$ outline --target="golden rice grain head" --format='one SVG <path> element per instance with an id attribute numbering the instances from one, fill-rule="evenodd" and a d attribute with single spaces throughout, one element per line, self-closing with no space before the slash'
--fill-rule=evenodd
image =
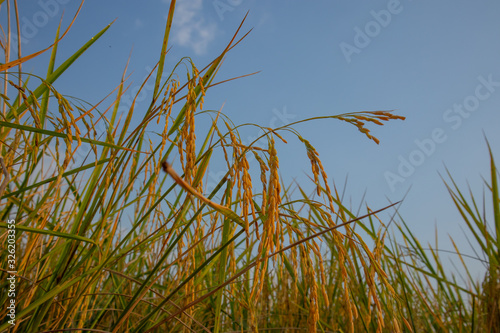
<path id="1" fill-rule="evenodd" d="M 393 322 L 395 329 L 396 332 L 401 332 L 401 329 L 399 323 L 395 317 L 393 321 Z M 403 317 L 402 318 L 403 322 L 406 327 L 409 331 L 413 333 L 413 331 L 412 327 L 407 320 Z M 397 328 L 400 331 L 396 331 Z"/>

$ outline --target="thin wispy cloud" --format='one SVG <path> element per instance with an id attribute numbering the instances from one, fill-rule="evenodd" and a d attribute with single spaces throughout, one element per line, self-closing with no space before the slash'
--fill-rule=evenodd
<path id="1" fill-rule="evenodd" d="M 206 53 L 209 43 L 214 40 L 217 28 L 215 23 L 206 21 L 202 14 L 203 10 L 203 0 L 184 0 L 177 2 L 175 12 L 173 23 L 173 42 L 185 47 L 191 48 L 197 55 L 202 55 Z M 163 1 L 168 3 L 171 1 Z"/>

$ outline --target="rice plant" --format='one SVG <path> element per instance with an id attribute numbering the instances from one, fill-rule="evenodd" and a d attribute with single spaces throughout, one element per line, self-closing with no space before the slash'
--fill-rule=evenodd
<path id="1" fill-rule="evenodd" d="M 498 327 L 498 248 L 500 225 L 497 173 L 492 159 L 492 189 L 496 235 L 456 191 L 451 194 L 491 264 L 485 282 L 465 290 L 442 272 L 436 251 L 429 259 L 407 226 L 398 226 L 406 242 L 404 247 L 392 240 L 387 221 L 380 220 L 376 214 L 392 206 L 368 210 L 359 217 L 344 205 L 338 192 L 332 188 L 317 151 L 294 127 L 298 122 L 329 119 L 354 125 L 362 134 L 379 143 L 366 126 L 405 118 L 390 111 L 366 111 L 306 119 L 278 128 L 263 128 L 264 134 L 252 143 L 244 144 L 239 133 L 244 125 L 236 125 L 220 110 L 203 109 L 204 97 L 219 82 L 216 77 L 223 61 L 247 34 L 241 32 L 244 19 L 224 48 L 211 63 L 199 67 L 188 57 L 181 58 L 172 69 L 165 68 L 176 1 L 171 1 L 158 63 L 135 95 L 134 102 L 123 115 L 118 109 L 129 86 L 126 67 L 110 101 L 89 105 L 56 90 L 52 84 L 108 30 L 110 23 L 56 68 L 57 53 L 83 4 L 66 30 L 59 26 L 52 44 L 42 51 L 12 60 L 10 54 L 21 46 L 13 44 L 6 33 L 2 42 L 6 62 L 0 65 L 3 85 L 0 126 L 0 201 L 1 285 L 0 304 L 10 303 L 8 275 L 15 271 L 15 321 L 9 322 L 7 305 L 0 309 L 0 332 L 264 332 L 269 331 L 372 332 L 473 331 Z M 315 196 L 309 195 L 303 186 L 286 186 L 280 175 L 277 141 L 285 142 L 293 138 L 305 148 L 301 157 L 310 160 Z M 45 78 L 22 72 L 22 64 L 44 52 L 51 52 Z M 151 100 L 147 108 L 137 108 L 134 103 L 147 82 L 155 82 Z M 6 246 L 12 219 L 15 223 L 15 269 L 6 266 L 10 257 Z M 227 172 L 215 187 L 207 188 L 207 171 L 215 164 Z M 6 2 L 8 13 L 19 23 L 17 1 Z M 210 120 L 210 127 L 195 126 L 201 118 Z M 463 291 L 471 295 L 472 305 L 463 297 Z M 369 240 L 360 236 L 360 227 Z M 9 33 L 10 25 L 1 27 Z"/>

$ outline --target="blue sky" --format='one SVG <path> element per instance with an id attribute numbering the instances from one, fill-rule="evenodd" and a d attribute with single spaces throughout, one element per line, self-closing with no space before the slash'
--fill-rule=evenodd
<path id="1" fill-rule="evenodd" d="M 367 203 L 374 209 L 402 199 L 411 186 L 401 210 L 402 215 L 423 243 L 433 242 L 436 224 L 443 242 L 449 233 L 463 242 L 460 220 L 439 175 L 447 166 L 455 180 L 465 189 L 468 181 L 477 194 L 483 189 L 482 176 L 488 178 L 488 157 L 484 136 L 486 135 L 498 160 L 500 143 L 500 19 L 500 2 L 492 0 L 394 1 L 319 1 L 182 0 L 178 2 L 167 66 L 172 66 L 183 56 L 190 56 L 201 69 L 221 52 L 248 10 L 249 12 L 243 31 L 254 28 L 247 39 L 229 54 L 218 76 L 220 80 L 257 71 L 262 73 L 213 88 L 208 92 L 205 108 L 218 110 L 224 103 L 223 111 L 236 123 L 254 122 L 264 126 L 277 126 L 304 118 L 367 110 L 393 110 L 406 117 L 406 121 L 393 121 L 382 127 L 369 127 L 382 142 L 378 146 L 348 124 L 332 120 L 302 124 L 296 127 L 317 149 L 331 179 L 340 187 L 348 174 L 347 198 L 357 207 L 365 190 Z M 61 92 L 95 103 L 117 86 L 131 49 L 132 86 L 139 84 L 158 59 L 169 2 L 160 0 L 138 1 L 96 1 L 88 0 L 67 37 L 60 43 L 58 60 L 62 61 L 111 21 L 118 19 L 104 36 L 84 54 L 55 85 Z M 44 0 L 19 3 L 22 20 L 24 54 L 35 52 L 51 44 L 63 10 L 65 27 L 78 7 L 79 1 Z M 307 186 L 310 167 L 302 144 L 290 136 L 288 145 L 280 146 L 281 171 L 286 181 L 296 180 Z M 24 70 L 37 73 L 49 58 L 46 54 L 25 65 Z M 255 130 L 249 129 L 244 135 L 256 136 Z"/>

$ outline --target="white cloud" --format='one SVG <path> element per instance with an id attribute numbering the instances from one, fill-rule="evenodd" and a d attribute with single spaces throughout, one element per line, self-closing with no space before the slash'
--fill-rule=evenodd
<path id="1" fill-rule="evenodd" d="M 173 41 L 182 46 L 191 48 L 198 56 L 206 53 L 209 43 L 214 40 L 217 28 L 215 23 L 208 23 L 202 15 L 203 4 L 203 0 L 181 0 L 176 3 L 175 12 L 173 22 Z"/>

